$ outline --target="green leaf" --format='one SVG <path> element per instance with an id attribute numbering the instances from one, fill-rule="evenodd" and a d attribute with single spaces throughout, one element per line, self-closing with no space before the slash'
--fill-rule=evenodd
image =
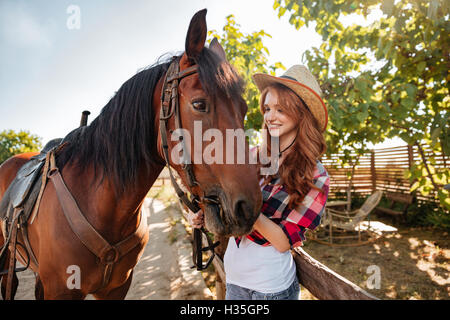
<path id="1" fill-rule="evenodd" d="M 421 73 L 422 72 L 424 71 L 426 66 L 426 62 L 422 61 L 421 62 L 417 64 L 417 72 Z"/>
<path id="2" fill-rule="evenodd" d="M 407 92 L 410 97 L 414 97 L 416 93 L 417 89 L 417 87 L 415 85 L 411 84 L 406 84 L 406 90 Z"/>

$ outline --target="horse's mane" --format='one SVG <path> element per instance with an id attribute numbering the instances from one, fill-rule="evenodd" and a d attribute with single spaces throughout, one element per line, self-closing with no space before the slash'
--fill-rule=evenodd
<path id="1" fill-rule="evenodd" d="M 170 63 L 174 59 L 180 59 L 180 56 L 175 56 L 168 61 L 160 62 L 139 72 L 124 83 L 102 110 L 99 116 L 92 121 L 90 125 L 81 130 L 76 130 L 64 139 L 68 142 L 58 156 L 57 163 L 61 170 L 68 162 L 74 162 L 81 172 L 92 164 L 96 172 L 111 178 L 114 184 L 116 193 L 120 194 L 133 182 L 137 179 L 139 168 L 144 164 L 149 167 L 159 161 L 156 155 L 156 138 L 154 134 L 155 113 L 152 104 L 155 87 L 159 80 L 166 72 Z M 203 87 L 209 96 L 224 95 L 230 98 L 240 99 L 243 91 L 243 81 L 230 65 L 221 61 L 211 50 L 204 48 L 196 62 L 199 67 L 199 77 Z"/>

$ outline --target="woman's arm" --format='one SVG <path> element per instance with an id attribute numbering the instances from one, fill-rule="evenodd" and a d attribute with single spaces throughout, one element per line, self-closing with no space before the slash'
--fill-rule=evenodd
<path id="1" fill-rule="evenodd" d="M 279 226 L 268 218 L 263 214 L 260 214 L 254 225 L 254 229 L 255 229 L 274 246 L 274 248 L 283 253 L 290 249 L 290 245 L 289 241 L 287 237 L 283 231 L 280 226 Z"/>

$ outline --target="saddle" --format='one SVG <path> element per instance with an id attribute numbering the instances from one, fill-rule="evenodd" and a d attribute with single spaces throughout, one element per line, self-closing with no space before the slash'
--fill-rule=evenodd
<path id="1" fill-rule="evenodd" d="M 20 168 L 17 173 L 15 178 L 9 186 L 0 202 L 0 225 L 2 221 L 6 221 L 8 223 L 3 223 L 4 229 L 8 229 L 4 226 L 10 224 L 12 220 L 14 210 L 21 208 L 23 212 L 21 220 L 25 222 L 28 221 L 33 211 L 34 206 L 38 198 L 42 183 L 45 177 L 42 176 L 42 170 L 44 166 L 47 155 L 52 149 L 63 146 L 64 142 L 73 136 L 81 133 L 84 127 L 79 127 L 70 132 L 65 138 L 58 138 L 51 140 L 47 143 L 39 154 L 33 157 Z M 7 231 L 2 234 L 6 237 Z"/>
<path id="2" fill-rule="evenodd" d="M 58 146 L 63 139 L 53 139 L 47 143 L 42 151 L 37 155 L 33 157 L 19 169 L 15 178 L 9 186 L 0 202 L 0 219 L 11 222 L 12 216 L 14 209 L 23 208 L 23 220 L 27 221 L 32 211 L 32 209 L 37 199 L 40 188 L 42 183 L 42 179 L 40 179 L 45 161 L 46 155 L 51 149 Z"/>
<path id="3" fill-rule="evenodd" d="M 0 267 L 3 267 L 6 261 L 8 250 L 11 255 L 7 270 L 0 270 L 0 278 L 7 274 L 6 299 L 11 299 L 12 295 L 12 284 L 15 273 L 26 270 L 32 260 L 34 264 L 38 264 L 33 252 L 29 243 L 26 225 L 28 220 L 33 212 L 37 212 L 38 206 L 43 188 L 40 187 L 47 182 L 42 173 L 46 160 L 47 154 L 53 149 L 58 147 L 63 139 L 54 139 L 47 143 L 41 153 L 33 157 L 19 169 L 14 179 L 9 186 L 0 202 L 0 224 L 2 228 L 2 233 L 4 237 L 4 244 L 0 249 Z M 16 245 L 24 246 L 18 240 L 19 228 L 21 231 L 23 240 L 26 247 L 26 257 L 21 257 L 26 266 L 20 268 L 16 268 Z"/>

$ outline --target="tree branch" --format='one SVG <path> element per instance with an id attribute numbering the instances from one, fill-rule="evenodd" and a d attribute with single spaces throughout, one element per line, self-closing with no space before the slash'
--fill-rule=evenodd
<path id="1" fill-rule="evenodd" d="M 427 171 L 429 177 L 436 191 L 440 190 L 439 189 L 433 178 L 433 177 L 427 163 L 426 158 L 424 154 L 423 150 L 420 145 L 420 144 L 416 142 L 415 144 L 418 148 L 420 154 L 425 167 Z"/>

